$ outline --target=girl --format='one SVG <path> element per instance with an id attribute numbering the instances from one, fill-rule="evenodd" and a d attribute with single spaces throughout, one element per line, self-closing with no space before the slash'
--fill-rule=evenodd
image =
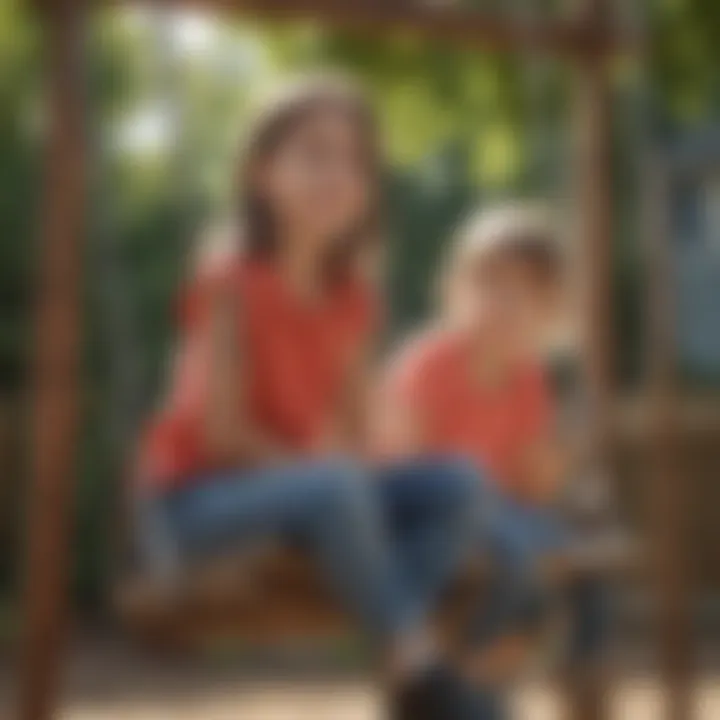
<path id="1" fill-rule="evenodd" d="M 368 472 L 362 458 L 365 452 L 363 366 L 374 328 L 377 300 L 362 274 L 362 263 L 380 229 L 380 155 L 373 116 L 359 92 L 345 82 L 324 78 L 297 83 L 264 109 L 251 131 L 240 173 L 240 200 L 243 230 L 233 253 L 218 253 L 202 264 L 184 300 L 181 334 L 170 391 L 144 440 L 140 474 L 159 522 L 165 526 L 180 558 L 204 559 L 246 543 L 267 539 L 299 544 L 317 559 L 328 578 L 370 631 L 385 643 L 390 671 L 398 689 L 397 717 L 450 719 L 451 680 L 436 666 L 433 645 L 425 628 L 425 615 L 465 547 L 473 520 L 477 481 L 468 466 L 440 459 Z M 384 522 L 392 523 L 398 545 L 388 545 Z"/>

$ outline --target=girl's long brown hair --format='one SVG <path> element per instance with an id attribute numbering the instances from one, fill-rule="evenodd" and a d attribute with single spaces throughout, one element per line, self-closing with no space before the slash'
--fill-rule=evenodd
<path id="1" fill-rule="evenodd" d="M 325 278 L 333 281 L 348 275 L 362 251 L 378 239 L 381 229 L 381 202 L 384 174 L 378 129 L 374 112 L 362 91 L 351 81 L 345 77 L 315 76 L 290 84 L 258 113 L 246 136 L 237 179 L 238 210 L 242 229 L 242 252 L 245 257 L 261 259 L 271 258 L 276 252 L 279 244 L 272 209 L 267 201 L 255 186 L 254 179 L 257 168 L 272 155 L 300 124 L 316 113 L 328 110 L 345 114 L 356 127 L 365 153 L 368 182 L 372 185 L 371 202 L 366 214 L 335 241 L 325 260 Z"/>

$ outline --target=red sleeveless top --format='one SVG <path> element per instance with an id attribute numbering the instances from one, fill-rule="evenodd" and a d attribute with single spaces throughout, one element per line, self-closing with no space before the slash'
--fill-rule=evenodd
<path id="1" fill-rule="evenodd" d="M 358 282 L 347 282 L 334 287 L 318 304 L 304 304 L 294 296 L 272 263 L 226 258 L 201 270 L 181 299 L 181 341 L 175 355 L 169 391 L 159 411 L 149 424 L 141 442 L 139 468 L 143 480 L 161 488 L 176 486 L 213 467 L 213 462 L 203 443 L 203 410 L 207 384 L 208 350 L 204 331 L 210 318 L 209 299 L 219 284 L 237 297 L 238 325 L 242 328 L 245 376 L 243 381 L 247 411 L 255 423 L 298 454 L 308 453 L 321 441 L 332 421 L 350 364 L 360 350 L 371 324 L 370 292 Z"/>
<path id="2" fill-rule="evenodd" d="M 506 487 L 513 481 L 517 462 L 523 451 L 552 427 L 554 412 L 552 394 L 541 364 L 530 360 L 515 367 L 501 387 L 489 389 L 480 388 L 471 376 L 466 342 L 463 338 L 447 331 L 433 329 L 422 333 L 408 342 L 391 362 L 387 380 L 387 400 L 402 407 L 405 413 L 409 412 L 421 428 L 421 443 L 428 452 L 457 453 L 476 459 L 479 465 L 488 469 L 496 480 Z"/>

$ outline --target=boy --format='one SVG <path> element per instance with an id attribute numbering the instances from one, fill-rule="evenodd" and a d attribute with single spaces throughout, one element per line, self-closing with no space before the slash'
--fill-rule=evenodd
<path id="1" fill-rule="evenodd" d="M 495 683 L 505 677 L 526 654 L 528 633 L 538 619 L 543 588 L 535 571 L 539 562 L 566 544 L 568 533 L 553 508 L 569 465 L 556 436 L 553 402 L 543 363 L 544 349 L 561 315 L 566 288 L 564 256 L 551 225 L 541 211 L 522 206 L 507 206 L 474 216 L 464 225 L 450 252 L 442 279 L 442 308 L 432 325 L 404 346 L 391 363 L 384 414 L 384 436 L 394 454 L 453 453 L 471 458 L 497 493 L 488 539 L 497 571 L 481 616 L 473 629 L 470 651 L 462 661 L 465 672 L 481 684 Z M 598 623 L 584 600 L 582 609 L 574 607 L 576 625 L 592 624 L 593 641 L 584 645 L 597 645 Z M 578 626 L 574 631 L 587 638 L 588 630 Z"/>

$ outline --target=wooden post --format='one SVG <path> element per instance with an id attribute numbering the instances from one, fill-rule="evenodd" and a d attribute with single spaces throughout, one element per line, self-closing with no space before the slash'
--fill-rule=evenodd
<path id="1" fill-rule="evenodd" d="M 613 370 L 612 297 L 613 196 L 611 167 L 612 137 L 610 85 L 606 64 L 606 54 L 600 51 L 577 58 L 574 92 L 576 132 L 574 180 L 576 188 L 579 276 L 584 374 L 590 408 L 590 426 L 588 430 L 588 447 L 592 461 L 601 473 L 606 473 L 609 453 Z M 596 720 L 608 716 L 607 695 L 602 667 L 571 668 L 567 678 L 566 695 L 569 716 L 577 720 Z M 584 0 L 583 21 L 597 28 L 603 28 L 605 20 L 603 0 Z"/>
<path id="2" fill-rule="evenodd" d="M 675 288 L 672 257 L 669 170 L 663 163 L 648 159 L 645 179 L 647 200 L 645 228 L 647 234 L 646 253 L 647 284 L 646 307 L 649 329 L 647 346 L 650 411 L 650 424 L 647 450 L 649 471 L 648 496 L 652 569 L 659 607 L 657 616 L 660 663 L 664 694 L 665 716 L 669 720 L 687 720 L 692 714 L 691 628 L 689 615 L 688 580 L 686 570 L 685 539 L 687 499 L 678 461 L 680 426 L 678 419 L 679 406 L 675 389 L 675 317 L 674 306 Z"/>
<path id="3" fill-rule="evenodd" d="M 59 689 L 69 561 L 70 523 L 78 410 L 80 347 L 81 238 L 83 231 L 85 196 L 85 139 L 81 49 L 84 8 L 80 0 L 63 0 L 40 3 L 44 27 L 47 106 L 49 125 L 37 299 L 37 318 L 34 377 L 35 383 L 33 440 L 34 460 L 34 479 L 28 517 L 28 548 L 22 674 L 19 685 L 19 706 L 17 717 L 21 720 L 45 720 L 53 715 Z"/>

